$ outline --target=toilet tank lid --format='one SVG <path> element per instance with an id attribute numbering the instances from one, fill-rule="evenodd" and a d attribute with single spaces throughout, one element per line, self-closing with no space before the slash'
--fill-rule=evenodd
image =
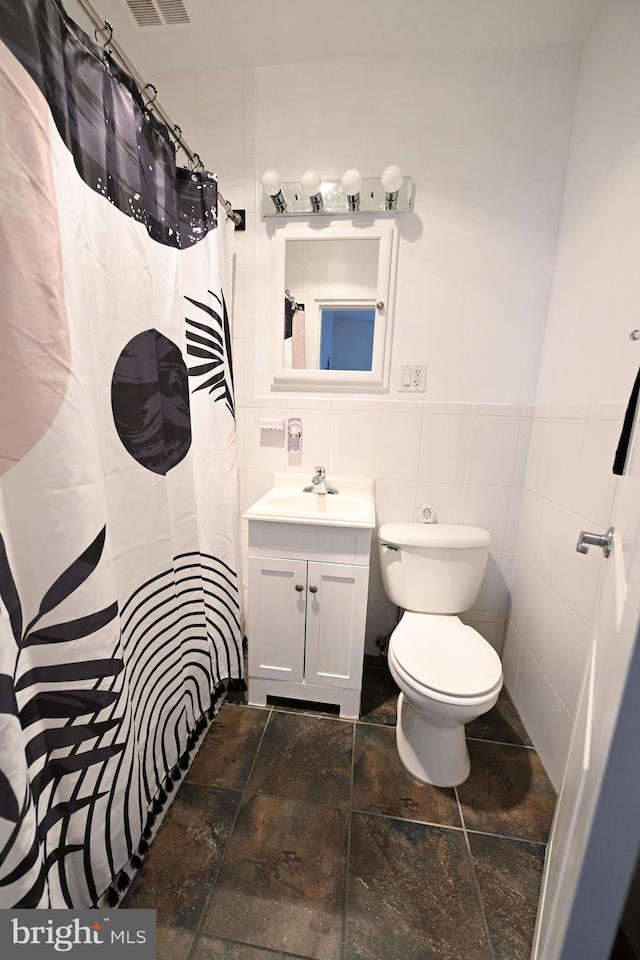
<path id="1" fill-rule="evenodd" d="M 463 548 L 484 547 L 490 545 L 491 539 L 490 534 L 487 530 L 475 526 L 435 523 L 431 524 L 414 522 L 391 522 L 380 525 L 378 532 L 379 541 L 401 546 L 413 546 Z"/>

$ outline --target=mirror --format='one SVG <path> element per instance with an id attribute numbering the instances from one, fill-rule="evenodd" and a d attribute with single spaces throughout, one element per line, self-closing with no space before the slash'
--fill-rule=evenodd
<path id="1" fill-rule="evenodd" d="M 390 330 L 390 274 L 394 229 L 392 223 L 369 228 L 327 227 L 322 232 L 298 227 L 285 232 L 278 240 L 277 294 L 275 306 L 278 356 L 278 372 L 274 379 L 273 389 L 299 386 L 357 388 L 383 388 L 388 365 L 385 352 Z"/>
<path id="2" fill-rule="evenodd" d="M 283 369 L 371 370 L 376 306 L 379 251 L 379 238 L 363 239 L 287 240 L 285 252 L 285 294 L 283 308 L 284 339 Z"/>

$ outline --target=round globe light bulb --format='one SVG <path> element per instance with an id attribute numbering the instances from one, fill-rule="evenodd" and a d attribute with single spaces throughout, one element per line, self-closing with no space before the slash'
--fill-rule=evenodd
<path id="1" fill-rule="evenodd" d="M 307 170 L 303 175 L 301 179 L 301 186 L 306 195 L 310 197 L 317 195 L 320 191 L 321 183 L 321 177 L 317 170 Z"/>
<path id="2" fill-rule="evenodd" d="M 264 171 L 261 179 L 262 185 L 266 193 L 272 197 L 277 195 L 281 189 L 281 182 L 280 177 L 277 171 L 273 169 L 268 169 Z"/>
<path id="3" fill-rule="evenodd" d="M 381 178 L 381 183 L 386 193 L 394 193 L 399 190 L 403 182 L 403 173 L 400 167 L 396 165 L 389 165 L 383 172 Z"/>
<path id="4" fill-rule="evenodd" d="M 355 196 L 359 194 L 362 186 L 362 176 L 359 170 L 350 167 L 344 174 L 342 178 L 342 185 L 343 189 L 348 196 Z"/>

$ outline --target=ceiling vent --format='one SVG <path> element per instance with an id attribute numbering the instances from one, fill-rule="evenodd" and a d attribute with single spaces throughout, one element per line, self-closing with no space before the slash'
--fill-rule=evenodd
<path id="1" fill-rule="evenodd" d="M 191 24 L 192 20 L 184 0 L 126 0 L 126 4 L 136 23 L 140 27 L 158 27 Z"/>

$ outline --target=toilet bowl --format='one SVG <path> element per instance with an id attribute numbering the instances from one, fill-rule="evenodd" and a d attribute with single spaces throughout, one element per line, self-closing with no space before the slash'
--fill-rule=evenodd
<path id="1" fill-rule="evenodd" d="M 387 596 L 406 609 L 390 638 L 388 657 L 390 670 L 400 689 L 396 730 L 397 750 L 403 765 L 420 780 L 439 786 L 454 786 L 464 781 L 470 773 L 470 762 L 465 737 L 465 724 L 486 712 L 496 703 L 503 683 L 501 662 L 496 652 L 478 632 L 461 622 L 456 614 L 470 608 L 477 595 L 486 564 L 490 540 L 489 533 L 481 528 L 439 524 L 392 523 L 381 526 L 379 533 L 382 576 Z"/>
<path id="2" fill-rule="evenodd" d="M 404 765 L 415 777 L 438 786 L 454 786 L 464 781 L 470 773 L 470 761 L 466 745 L 464 725 L 489 710 L 497 701 L 503 681 L 500 659 L 494 649 L 472 628 L 464 625 L 458 618 L 406 612 L 391 637 L 388 654 L 389 668 L 401 691 L 398 701 L 398 717 L 396 729 L 397 750 Z"/>

